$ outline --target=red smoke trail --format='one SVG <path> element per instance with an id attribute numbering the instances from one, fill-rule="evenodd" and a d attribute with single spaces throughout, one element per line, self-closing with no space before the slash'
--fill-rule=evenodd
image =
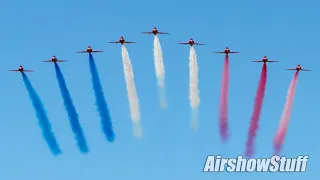
<path id="1" fill-rule="evenodd" d="M 226 141 L 228 137 L 228 96 L 229 78 L 229 59 L 227 54 L 225 57 L 225 58 L 223 70 L 222 84 L 221 91 L 220 99 L 219 114 L 220 130 L 220 134 L 222 141 Z"/>
<path id="2" fill-rule="evenodd" d="M 267 67 L 265 63 L 262 68 L 260 78 L 258 87 L 255 99 L 254 105 L 254 109 L 251 117 L 251 121 L 248 134 L 247 147 L 246 152 L 246 156 L 250 157 L 253 155 L 254 151 L 254 140 L 258 129 L 258 125 L 260 117 L 260 114 L 262 109 L 263 101 L 265 93 L 267 77 Z"/>
<path id="3" fill-rule="evenodd" d="M 287 98 L 285 106 L 280 123 L 279 127 L 275 136 L 274 141 L 275 154 L 278 154 L 281 150 L 281 149 L 287 129 L 289 124 L 291 112 L 292 107 L 295 93 L 296 89 L 296 86 L 298 78 L 298 72 L 296 72 L 292 80 L 288 91 Z"/>

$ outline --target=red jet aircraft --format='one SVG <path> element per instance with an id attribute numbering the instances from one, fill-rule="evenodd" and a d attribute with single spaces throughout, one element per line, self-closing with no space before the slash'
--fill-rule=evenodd
<path id="1" fill-rule="evenodd" d="M 153 34 L 155 35 L 160 34 L 170 34 L 166 32 L 159 32 L 155 26 L 151 32 L 141 32 L 144 34 Z"/>
<path id="2" fill-rule="evenodd" d="M 299 72 L 300 71 L 312 71 L 307 69 L 302 69 L 300 65 L 296 65 L 298 66 L 295 68 L 290 68 L 285 70 L 295 70 Z"/>
<path id="3" fill-rule="evenodd" d="M 204 45 L 206 44 L 197 43 L 192 39 L 194 38 L 189 38 L 191 39 L 187 42 L 182 42 L 177 44 L 189 44 L 190 46 L 197 45 Z"/>
<path id="4" fill-rule="evenodd" d="M 265 55 L 262 60 L 252 61 L 250 62 L 263 62 L 264 64 L 268 62 L 278 62 L 280 61 L 268 60 L 268 59 Z"/>
<path id="5" fill-rule="evenodd" d="M 35 72 L 32 70 L 25 70 L 21 64 L 17 70 L 10 70 L 8 71 L 18 72 L 22 72 L 20 73 L 27 72 Z"/>
<path id="6" fill-rule="evenodd" d="M 60 62 L 68 62 L 65 60 L 59 60 L 55 57 L 57 56 L 53 56 L 51 60 L 45 60 L 40 62 L 51 62 L 55 63 Z"/>
<path id="7" fill-rule="evenodd" d="M 88 54 L 99 52 L 103 52 L 105 51 L 97 50 L 93 50 L 89 45 L 87 49 L 83 51 L 77 52 L 75 53 L 90 53 Z"/>
<path id="8" fill-rule="evenodd" d="M 126 43 L 127 44 L 135 43 L 137 42 L 132 42 L 124 41 L 126 40 L 122 37 L 120 37 L 119 41 L 109 42 L 110 43 L 115 43 L 116 44 L 121 43 L 122 45 Z"/>
<path id="9" fill-rule="evenodd" d="M 226 49 L 222 52 L 214 52 L 216 53 L 229 55 L 227 54 L 234 54 L 239 53 L 241 52 L 231 52 L 229 48 L 227 46 Z"/>

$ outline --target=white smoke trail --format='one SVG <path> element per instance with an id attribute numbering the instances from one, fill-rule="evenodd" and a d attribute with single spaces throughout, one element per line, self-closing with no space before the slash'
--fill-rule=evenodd
<path id="1" fill-rule="evenodd" d="M 193 46 L 192 45 L 190 49 L 189 62 L 189 73 L 190 77 L 189 98 L 191 104 L 192 112 L 192 120 L 191 125 L 193 130 L 196 131 L 198 128 L 198 109 L 200 102 L 199 92 L 198 85 L 198 67 L 196 54 L 195 50 Z"/>
<path id="2" fill-rule="evenodd" d="M 158 87 L 159 89 L 159 94 L 160 104 L 161 108 L 165 109 L 167 106 L 165 91 L 165 81 L 164 83 L 165 70 L 163 61 L 163 57 L 161 47 L 160 42 L 157 36 L 155 34 L 154 39 L 154 61 L 156 74 Z"/>
<path id="3" fill-rule="evenodd" d="M 139 101 L 134 81 L 134 76 L 130 58 L 127 50 L 125 46 L 123 44 L 122 49 L 122 56 L 124 71 L 125 78 L 127 89 L 128 98 L 129 102 L 131 117 L 133 125 L 133 132 L 136 137 L 141 137 L 142 135 L 142 128 L 140 124 L 140 114 Z"/>

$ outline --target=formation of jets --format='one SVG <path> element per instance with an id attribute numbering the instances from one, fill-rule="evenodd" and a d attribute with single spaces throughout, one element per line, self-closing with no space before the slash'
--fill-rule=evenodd
<path id="1" fill-rule="evenodd" d="M 105 51 L 99 50 L 93 50 L 89 45 L 85 50 L 77 52 L 75 53 L 90 53 L 88 54 L 94 53 L 103 52 Z M 137 42 L 126 41 L 123 37 L 119 37 L 121 38 L 117 41 L 109 42 L 107 43 L 124 44 L 132 44 Z M 206 45 L 204 44 L 195 42 L 193 39 L 194 38 L 190 38 L 188 42 L 181 42 L 177 44 L 191 45 L 189 46 L 198 45 Z M 264 64 L 274 62 L 278 62 L 280 61 L 270 60 L 266 57 L 268 56 L 264 56 L 261 60 L 255 60 L 250 62 L 259 62 L 257 63 L 263 62 Z M 155 26 L 152 31 L 148 32 L 141 32 L 144 34 L 154 34 L 155 37 L 158 34 L 170 34 L 167 32 L 159 32 Z M 230 54 L 236 54 L 241 52 L 236 52 L 230 51 L 230 50 L 227 46 L 224 51 L 219 52 L 215 52 L 213 53 L 224 54 L 227 56 Z M 67 60 L 60 60 L 55 57 L 57 56 L 54 56 L 50 59 L 52 60 L 45 60 L 41 62 L 51 62 L 55 63 L 60 62 L 67 62 Z M 22 72 L 20 73 L 27 72 L 35 72 L 32 70 L 25 70 L 21 64 L 18 69 L 14 70 L 10 70 L 8 71 L 18 72 Z M 295 67 L 297 68 L 289 68 L 284 70 L 294 70 L 299 72 L 300 71 L 312 71 L 308 69 L 303 69 L 300 65 L 300 64 Z"/>

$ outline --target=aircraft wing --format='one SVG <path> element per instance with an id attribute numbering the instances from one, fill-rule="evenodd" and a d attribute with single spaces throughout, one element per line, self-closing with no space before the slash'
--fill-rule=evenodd
<path id="1" fill-rule="evenodd" d="M 158 32 L 158 34 L 168 34 L 170 33 L 164 32 Z"/>
<path id="2" fill-rule="evenodd" d="M 67 62 L 67 60 L 57 60 L 57 62 Z"/>
<path id="3" fill-rule="evenodd" d="M 85 51 L 80 51 L 75 53 L 87 53 L 86 49 Z"/>
<path id="4" fill-rule="evenodd" d="M 301 69 L 301 71 L 310 71 L 312 70 L 305 69 Z"/>
<path id="5" fill-rule="evenodd" d="M 23 72 L 35 72 L 32 70 L 23 70 Z"/>
<path id="6" fill-rule="evenodd" d="M 123 42 L 128 44 L 137 43 L 135 42 L 129 42 L 125 41 L 127 42 Z"/>
<path id="7" fill-rule="evenodd" d="M 253 62 L 263 62 L 263 60 L 257 60 L 255 61 L 250 61 Z"/>
<path id="8" fill-rule="evenodd" d="M 197 43 L 193 43 L 196 45 L 204 45 L 206 44 Z"/>
<path id="9" fill-rule="evenodd" d="M 234 54 L 239 53 L 241 52 L 229 52 L 229 54 Z"/>
<path id="10" fill-rule="evenodd" d="M 51 60 L 43 60 L 45 61 L 40 61 L 43 62 L 54 62 Z"/>
<path id="11" fill-rule="evenodd" d="M 121 42 L 117 41 L 113 41 L 115 42 L 107 42 L 109 43 L 113 43 L 117 44 Z"/>
<path id="12" fill-rule="evenodd" d="M 189 42 L 179 42 L 181 43 L 177 43 L 180 44 L 189 44 Z"/>
<path id="13" fill-rule="evenodd" d="M 280 61 L 269 60 L 266 62 L 278 62 Z"/>
<path id="14" fill-rule="evenodd" d="M 19 70 L 9 70 L 7 71 L 19 72 Z"/>
<path id="15" fill-rule="evenodd" d="M 298 70 L 295 68 L 290 68 L 288 69 L 284 69 L 287 70 Z"/>
<path id="16" fill-rule="evenodd" d="M 99 50 L 93 50 L 90 52 L 103 52 L 105 51 Z"/>
<path id="17" fill-rule="evenodd" d="M 154 34 L 151 32 L 141 32 L 144 34 Z"/>
<path id="18" fill-rule="evenodd" d="M 226 52 L 213 52 L 215 53 L 224 54 Z"/>

